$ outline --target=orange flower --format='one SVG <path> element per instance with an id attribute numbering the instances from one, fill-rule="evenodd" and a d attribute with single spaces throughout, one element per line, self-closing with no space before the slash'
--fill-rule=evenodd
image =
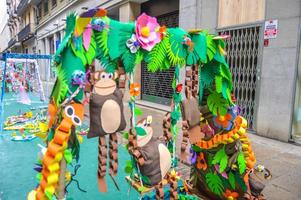
<path id="1" fill-rule="evenodd" d="M 166 33 L 166 26 L 162 26 L 159 28 L 160 38 L 163 39 L 165 37 Z"/>
<path id="2" fill-rule="evenodd" d="M 132 83 L 130 86 L 130 95 L 133 96 L 139 96 L 140 94 L 140 85 L 137 83 Z"/>
<path id="3" fill-rule="evenodd" d="M 228 113 L 224 116 L 219 115 L 213 118 L 214 125 L 218 128 L 222 128 L 226 130 L 230 130 L 232 126 L 233 122 L 232 124 L 233 116 L 229 113 Z"/>
<path id="4" fill-rule="evenodd" d="M 197 165 L 196 165 L 198 169 L 206 170 L 207 169 L 207 165 L 206 161 L 204 157 L 204 153 L 200 153 L 197 159 Z"/>
<path id="5" fill-rule="evenodd" d="M 236 192 L 233 192 L 228 189 L 227 189 L 225 193 L 224 192 L 224 197 L 228 199 L 226 200 L 236 200 L 239 196 L 240 195 Z"/>

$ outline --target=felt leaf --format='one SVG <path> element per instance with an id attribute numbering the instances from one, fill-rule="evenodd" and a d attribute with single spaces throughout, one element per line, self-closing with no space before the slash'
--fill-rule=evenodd
<path id="1" fill-rule="evenodd" d="M 77 37 L 81 35 L 83 32 L 85 28 L 90 22 L 92 18 L 83 18 L 79 17 L 78 19 L 77 17 L 76 24 L 75 33 L 74 33 Z"/>
<path id="2" fill-rule="evenodd" d="M 224 187 L 222 181 L 218 175 L 216 174 L 214 174 L 210 172 L 209 172 L 205 175 L 206 181 L 206 182 L 210 190 L 217 195 L 220 196 L 222 195 L 224 191 Z"/>
<path id="3" fill-rule="evenodd" d="M 227 167 L 228 161 L 228 156 L 225 154 L 221 159 L 219 165 L 219 172 L 222 173 L 224 172 Z"/>
<path id="4" fill-rule="evenodd" d="M 36 176 L 37 181 L 40 182 L 42 178 L 42 174 L 41 173 L 37 173 Z"/>
<path id="5" fill-rule="evenodd" d="M 96 43 L 94 39 L 94 36 L 91 40 L 90 38 L 90 44 L 88 49 L 85 53 L 86 61 L 87 59 L 87 64 L 90 64 L 88 65 L 92 64 L 92 63 L 94 60 L 96 56 Z"/>
<path id="6" fill-rule="evenodd" d="M 207 61 L 207 48 L 206 37 L 204 33 L 200 33 L 198 34 L 193 34 L 192 36 L 192 40 L 194 44 L 194 49 L 200 59 L 202 63 L 206 63 Z"/>
<path id="7" fill-rule="evenodd" d="M 147 62 L 147 69 L 151 72 L 155 72 L 161 70 L 163 66 L 166 67 L 164 63 L 165 63 L 165 60 L 167 60 L 167 49 L 169 45 L 170 47 L 169 40 L 169 35 L 167 34 L 161 41 L 160 43 L 156 44 L 154 48 L 150 51 L 146 57 L 145 61 Z M 170 67 L 169 65 L 168 68 Z"/>
<path id="8" fill-rule="evenodd" d="M 72 34 L 74 31 L 75 26 L 76 22 L 76 17 L 75 13 L 72 13 L 68 15 L 66 19 L 66 24 L 65 35 L 60 44 L 57 50 L 54 58 L 57 63 L 60 63 L 61 61 L 61 54 L 63 51 L 67 46 Z"/>
<path id="9" fill-rule="evenodd" d="M 57 80 L 56 81 L 54 85 L 53 89 L 51 93 L 51 97 L 54 101 L 54 103 L 58 106 L 62 101 L 65 97 L 69 89 L 66 79 L 65 73 L 64 72 L 61 68 L 61 64 L 58 68 Z"/>
<path id="10" fill-rule="evenodd" d="M 135 65 L 136 55 L 132 53 L 131 53 L 129 49 L 126 49 L 121 56 L 122 61 L 124 66 L 124 69 L 126 73 L 132 73 L 134 71 Z"/>
<path id="11" fill-rule="evenodd" d="M 191 147 L 193 151 L 197 152 L 198 153 L 202 151 L 202 150 L 199 146 L 195 145 L 192 145 Z"/>
<path id="12" fill-rule="evenodd" d="M 72 159 L 72 155 L 71 150 L 67 149 L 64 151 L 64 157 L 66 161 L 68 164 L 71 163 L 73 158 Z"/>
<path id="13" fill-rule="evenodd" d="M 235 178 L 234 174 L 230 171 L 228 174 L 228 179 L 230 184 L 232 188 L 232 189 L 236 189 L 236 185 Z"/>
<path id="14" fill-rule="evenodd" d="M 148 133 L 145 131 L 146 130 L 141 127 L 135 127 L 135 128 L 137 135 L 142 136 L 144 136 Z"/>
<path id="15" fill-rule="evenodd" d="M 213 114 L 217 116 L 217 115 L 221 115 L 223 116 L 227 113 L 227 109 L 229 105 L 227 101 L 222 97 L 222 95 L 214 91 L 208 96 L 207 100 L 207 104 L 209 109 Z"/>
<path id="16" fill-rule="evenodd" d="M 174 93 L 173 95 L 173 99 L 175 103 L 180 103 L 182 99 L 182 97 L 181 93 Z"/>
<path id="17" fill-rule="evenodd" d="M 235 177 L 236 183 L 238 183 L 240 187 L 241 187 L 244 192 L 248 191 L 247 190 L 247 187 L 245 183 L 241 177 L 239 173 L 234 173 Z"/>
<path id="18" fill-rule="evenodd" d="M 136 106 L 134 110 L 135 114 L 135 115 L 139 116 L 143 115 L 143 113 L 141 109 L 137 107 Z"/>
<path id="19" fill-rule="evenodd" d="M 213 160 L 212 163 L 213 164 L 219 164 L 224 157 L 227 157 L 224 146 L 223 148 L 219 149 L 215 155 Z"/>
<path id="20" fill-rule="evenodd" d="M 215 54 L 216 54 L 217 48 L 217 47 L 214 41 L 213 40 L 213 36 L 211 35 L 207 35 L 206 40 L 207 51 L 207 55 L 210 62 L 213 59 Z"/>
<path id="21" fill-rule="evenodd" d="M 132 23 L 124 23 L 114 20 L 110 20 L 110 28 L 109 30 L 107 43 L 109 50 L 109 55 L 112 60 L 119 58 L 127 49 L 128 51 L 128 49 L 126 45 L 127 40 L 130 39 L 134 30 L 134 24 Z"/>
<path id="22" fill-rule="evenodd" d="M 215 87 L 217 92 L 220 93 L 222 92 L 223 83 L 222 82 L 222 77 L 220 76 L 216 76 L 215 79 Z"/>
<path id="23" fill-rule="evenodd" d="M 180 119 L 181 115 L 181 113 L 175 110 L 171 112 L 171 119 L 177 121 Z"/>
<path id="24" fill-rule="evenodd" d="M 128 139 L 129 133 L 126 131 L 122 133 L 122 135 L 124 139 Z"/>
<path id="25" fill-rule="evenodd" d="M 242 174 L 245 172 L 246 168 L 246 162 L 245 160 L 244 155 L 241 151 L 238 155 L 237 160 L 238 165 L 239 169 L 239 173 Z"/>
<path id="26" fill-rule="evenodd" d="M 138 186 L 138 191 L 141 193 L 143 193 L 149 189 L 144 186 L 140 186 L 139 188 Z"/>
<path id="27" fill-rule="evenodd" d="M 215 56 L 214 54 L 214 59 L 224 65 L 228 66 L 227 61 L 226 63 L 225 57 L 220 53 L 221 52 L 217 50 Z"/>
<path id="28" fill-rule="evenodd" d="M 173 53 L 176 57 L 186 58 L 187 54 L 187 49 L 186 45 L 183 44 L 183 40 L 186 34 L 186 36 L 188 36 L 187 32 L 180 28 L 170 28 L 168 29 L 168 33 L 170 36 L 169 40 L 170 38 L 171 49 Z"/>
<path id="29" fill-rule="evenodd" d="M 86 51 L 88 51 L 90 44 L 92 34 L 92 30 L 91 25 L 88 25 L 83 34 L 83 44 Z"/>
<path id="30" fill-rule="evenodd" d="M 131 161 L 126 161 L 125 170 L 124 168 L 125 173 L 130 174 L 133 172 L 133 166 Z"/>

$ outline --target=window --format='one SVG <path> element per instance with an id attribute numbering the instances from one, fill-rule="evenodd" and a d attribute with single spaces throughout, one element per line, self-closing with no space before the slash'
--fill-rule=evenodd
<path id="1" fill-rule="evenodd" d="M 37 6 L 36 17 L 37 21 L 37 25 L 38 24 L 42 16 L 42 3 L 39 3 Z"/>
<path id="2" fill-rule="evenodd" d="M 48 0 L 44 1 L 44 15 L 46 15 L 47 14 L 49 9 L 48 6 Z"/>
<path id="3" fill-rule="evenodd" d="M 57 0 L 52 0 L 52 8 L 56 7 L 57 3 Z"/>

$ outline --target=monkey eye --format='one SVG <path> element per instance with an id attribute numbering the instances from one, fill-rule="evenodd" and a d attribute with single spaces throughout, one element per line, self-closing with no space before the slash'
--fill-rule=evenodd
<path id="1" fill-rule="evenodd" d="M 106 73 L 104 72 L 103 71 L 100 75 L 100 76 L 101 79 L 105 79 L 106 77 Z"/>
<path id="2" fill-rule="evenodd" d="M 113 74 L 111 73 L 109 73 L 108 76 L 109 79 L 112 79 L 113 78 Z"/>
<path id="3" fill-rule="evenodd" d="M 69 107 L 68 105 L 65 109 L 65 114 L 69 117 L 73 116 L 73 115 L 75 112 L 73 107 L 69 105 Z"/>
<path id="4" fill-rule="evenodd" d="M 143 125 L 144 127 L 148 127 L 146 126 L 148 125 L 146 121 L 145 121 Z"/>

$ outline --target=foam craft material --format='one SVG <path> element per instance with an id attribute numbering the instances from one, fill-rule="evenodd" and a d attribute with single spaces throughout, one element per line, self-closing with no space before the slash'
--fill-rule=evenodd
<path id="1" fill-rule="evenodd" d="M 201 139 L 192 146 L 193 170 L 191 174 L 196 180 L 194 187 L 199 190 L 203 189 L 213 199 L 233 199 L 242 197 L 246 194 L 253 195 L 248 179 L 250 170 L 254 167 L 255 159 L 250 142 L 246 136 L 247 123 L 245 119 L 234 112 L 235 105 L 231 97 L 232 85 L 232 79 L 230 70 L 225 58 L 225 44 L 222 37 L 210 34 L 204 30 L 192 30 L 188 32 L 180 28 L 167 28 L 158 24 L 156 18 L 143 14 L 137 18 L 136 22 L 122 23 L 109 18 L 104 9 L 94 8 L 78 16 L 73 13 L 67 17 L 66 22 L 65 35 L 54 57 L 58 75 L 50 97 L 51 117 L 47 141 L 48 145 L 47 150 L 42 160 L 42 170 L 39 176 L 39 185 L 30 196 L 34 195 L 36 199 L 53 199 L 55 191 L 58 198 L 64 198 L 65 177 L 64 175 L 66 167 L 62 163 L 64 150 L 72 150 L 73 159 L 78 158 L 79 154 L 79 144 L 74 129 L 82 124 L 84 110 L 85 86 L 96 84 L 90 79 L 94 72 L 93 62 L 96 58 L 101 63 L 107 74 L 114 74 L 121 65 L 129 77 L 131 87 L 135 84 L 132 80 L 136 65 L 142 61 L 146 62 L 147 69 L 151 72 L 163 71 L 174 67 L 175 71 L 172 83 L 173 92 L 172 101 L 172 112 L 166 115 L 164 122 L 164 137 L 171 155 L 173 168 L 177 165 L 175 141 L 179 132 L 177 124 L 181 117 L 182 84 L 179 77 L 181 67 L 192 66 L 199 71 L 191 74 L 193 78 L 187 81 L 187 85 L 195 85 L 191 88 L 201 107 L 205 105 L 207 109 L 200 112 L 209 116 L 201 125 L 205 124 L 216 127 L 206 128 L 211 131 L 208 138 Z M 135 102 L 136 98 L 139 94 L 135 85 L 130 89 L 131 95 L 129 103 L 131 112 L 131 130 L 128 134 L 130 142 L 129 149 L 133 163 L 128 169 L 135 169 L 136 163 L 142 163 L 144 159 L 137 152 L 137 141 L 133 138 L 141 133 L 135 131 L 137 108 Z M 168 174 L 171 187 L 170 194 L 170 199 L 177 199 L 177 172 L 171 170 Z M 113 161 L 117 160 L 117 138 L 115 134 L 110 134 L 111 148 Z M 99 152 L 106 156 L 106 142 L 104 137 L 99 137 Z M 104 177 L 106 159 L 100 159 L 101 166 L 98 170 L 98 177 Z M 102 124 L 108 132 L 121 130 L 109 124 Z M 94 110 L 92 114 L 94 119 L 101 118 L 108 115 L 104 113 L 97 114 Z M 73 82 L 79 74 L 88 76 L 79 82 Z M 113 162 L 111 169 L 114 176 L 117 172 L 117 164 Z M 57 163 L 61 165 L 59 169 L 50 167 Z M 162 189 L 156 197 L 162 197 Z M 108 102 L 108 106 L 117 106 L 113 104 Z M 95 131 L 96 136 L 102 134 Z M 202 126 L 200 130 L 206 130 Z M 217 131 L 213 134 L 213 128 Z M 93 121 L 91 128 L 95 125 Z"/>

